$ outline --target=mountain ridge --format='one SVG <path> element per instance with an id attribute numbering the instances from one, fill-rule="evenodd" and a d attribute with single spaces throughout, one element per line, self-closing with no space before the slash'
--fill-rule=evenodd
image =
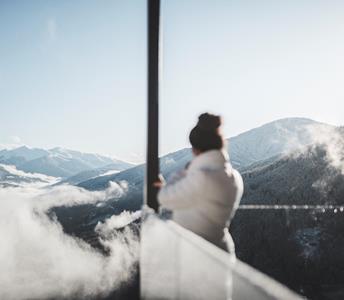
<path id="1" fill-rule="evenodd" d="M 80 172 L 88 170 L 107 166 L 112 164 L 116 164 L 119 171 L 133 166 L 133 164 L 106 156 L 97 154 L 80 152 L 80 151 L 66 149 L 61 147 L 57 147 L 49 149 L 33 148 L 25 146 L 21 146 L 10 150 L 6 149 L 0 150 L 0 163 L 10 165 L 14 165 L 18 169 L 30 173 L 39 173 L 51 176 L 65 178 L 78 174 Z"/>
<path id="2" fill-rule="evenodd" d="M 228 138 L 228 150 L 232 165 L 239 170 L 247 168 L 250 165 L 272 158 L 277 159 L 287 152 L 305 147 L 313 141 L 311 134 L 308 130 L 308 126 L 332 126 L 327 124 L 318 122 L 310 119 L 300 118 L 288 118 L 273 121 L 257 128 L 252 129 L 232 138 Z M 160 158 L 160 165 L 162 174 L 167 177 L 179 169 L 182 169 L 192 158 L 192 153 L 190 148 L 185 148 L 174 152 L 170 153 Z M 143 175 L 145 164 L 141 164 L 122 173 L 101 177 L 103 178 L 95 178 L 79 183 L 78 185 L 85 188 L 96 189 L 102 189 L 106 188 L 109 181 L 116 180 L 125 180 L 125 175 L 129 175 L 133 171 L 133 176 L 137 177 L 138 172 Z M 270 133 L 270 139 L 263 138 L 267 132 Z M 258 133 L 258 138 L 252 140 L 252 135 Z M 258 155 L 253 153 L 260 147 L 263 149 L 259 151 Z M 293 139 L 294 142 L 291 147 L 287 142 Z M 282 142 L 276 143 L 275 140 L 281 138 Z M 289 133 L 287 137 L 282 137 L 285 132 Z M 271 130 L 265 130 L 270 127 Z M 263 143 L 266 142 L 266 147 Z"/>

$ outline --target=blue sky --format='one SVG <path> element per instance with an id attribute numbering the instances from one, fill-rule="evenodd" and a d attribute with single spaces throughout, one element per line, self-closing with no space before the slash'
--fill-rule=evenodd
<path id="1" fill-rule="evenodd" d="M 344 106 L 344 1 L 305 1 L 193 0 L 166 0 L 162 2 L 163 42 L 163 65 L 161 95 L 161 154 L 187 146 L 187 134 L 201 112 L 210 111 L 223 115 L 225 122 L 224 131 L 228 137 L 279 118 L 297 116 L 307 117 L 338 125 L 343 124 Z M 112 155 L 134 161 L 142 160 L 145 152 L 146 104 L 146 0 L 57 1 L 41 0 L 24 1 L 2 0 L 0 4 L 0 145 L 21 144 L 47 148 L 57 146 Z"/>

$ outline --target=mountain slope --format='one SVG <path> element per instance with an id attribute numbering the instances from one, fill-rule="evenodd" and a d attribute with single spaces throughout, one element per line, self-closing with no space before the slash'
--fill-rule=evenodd
<path id="1" fill-rule="evenodd" d="M 123 170 L 132 166 L 131 164 L 104 156 L 96 154 L 85 153 L 61 148 L 54 148 L 49 150 L 30 148 L 25 146 L 11 150 L 4 150 L 0 151 L 0 163 L 14 165 L 19 169 L 26 172 L 46 174 L 47 175 L 57 177 L 69 177 L 83 171 L 104 167 L 112 164 L 119 170 Z"/>
<path id="2" fill-rule="evenodd" d="M 144 172 L 146 166 L 142 164 L 119 173 L 106 176 L 97 177 L 78 184 L 78 186 L 88 189 L 93 190 L 102 190 L 108 187 L 109 181 L 125 181 L 131 186 L 135 187 L 135 189 L 143 190 L 143 186 Z M 167 155 L 161 158 L 160 161 L 161 170 L 164 176 L 167 178 L 174 172 L 185 166 L 189 161 L 191 157 L 191 149 L 183 149 L 176 152 Z"/>
<path id="3" fill-rule="evenodd" d="M 95 168 L 107 165 L 112 163 L 117 162 L 117 161 L 109 157 L 104 156 L 96 154 L 86 153 L 85 153 L 78 151 L 66 149 L 59 147 L 55 147 L 57 148 L 50 149 L 49 151 L 54 157 L 58 157 L 66 159 L 72 159 L 77 160 L 83 163 L 88 165 L 92 168 Z"/>
<path id="4" fill-rule="evenodd" d="M 277 204 L 300 205 L 306 204 L 311 205 L 318 205 L 331 204 L 340 205 L 344 204 L 344 177 L 340 169 L 336 168 L 329 163 L 326 150 L 323 146 L 319 145 L 314 147 L 310 147 L 305 151 L 293 156 L 286 156 L 277 161 L 272 162 L 268 161 L 256 165 L 242 173 L 245 185 L 243 204 Z"/>
<path id="5" fill-rule="evenodd" d="M 17 148 L 9 150 L 5 149 L 4 149 L 0 151 L 0 162 L 5 164 L 14 165 L 18 166 L 19 165 L 28 161 L 36 159 L 45 156 L 49 154 L 49 151 L 47 150 L 36 148 L 30 148 L 26 146 L 22 146 Z"/>
<path id="6" fill-rule="evenodd" d="M 134 166 L 133 164 L 122 162 L 117 162 L 119 163 L 114 163 L 107 165 L 103 167 L 92 169 L 80 172 L 77 174 L 67 178 L 59 182 L 58 184 L 69 184 L 76 185 L 82 182 L 95 178 L 99 176 L 103 176 L 112 175 L 120 172 L 124 170 L 129 169 Z"/>
<path id="7" fill-rule="evenodd" d="M 268 123 L 264 125 L 246 132 L 234 137 L 230 138 L 228 147 L 232 163 L 236 168 L 241 168 L 246 167 L 253 163 L 273 157 L 278 155 L 282 155 L 295 150 L 301 148 L 314 142 L 314 138 L 312 134 L 312 128 L 320 127 L 333 128 L 333 126 L 317 122 L 309 119 L 301 118 L 287 118 Z"/>
<path id="8" fill-rule="evenodd" d="M 64 177 L 71 176 L 76 173 L 74 172 L 78 172 L 92 168 L 90 165 L 77 159 L 61 157 L 50 154 L 49 155 L 29 161 L 25 163 L 18 166 L 18 169 L 22 170 L 26 172 L 33 172 L 45 174 L 56 177 Z"/>

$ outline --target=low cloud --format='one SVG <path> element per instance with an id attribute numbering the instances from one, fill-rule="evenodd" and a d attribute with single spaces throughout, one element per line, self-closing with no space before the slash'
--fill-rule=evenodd
<path id="1" fill-rule="evenodd" d="M 338 181 L 338 175 L 344 175 L 344 131 L 343 127 L 338 127 L 323 123 L 314 123 L 298 128 L 298 136 L 294 135 L 290 135 L 287 140 L 287 144 L 292 151 L 284 153 L 289 157 L 296 160 L 300 156 L 306 159 L 311 163 L 315 173 L 315 181 L 310 183 L 313 188 L 322 194 L 323 198 L 328 200 L 332 203 L 329 194 Z M 321 160 L 322 166 L 317 165 Z M 304 167 L 300 164 L 300 168 Z"/>
<path id="2" fill-rule="evenodd" d="M 18 176 L 24 178 L 36 179 L 49 184 L 55 183 L 58 179 L 54 177 L 38 173 L 28 173 L 17 169 L 14 165 L 10 165 L 2 164 L 0 162 L 0 168 L 15 176 Z"/>
<path id="3" fill-rule="evenodd" d="M 334 168 L 340 171 L 344 176 L 344 132 L 341 132 L 340 128 L 336 127 L 326 126 L 316 125 L 318 126 L 312 126 L 308 128 L 310 134 L 312 138 L 312 144 L 316 146 L 321 146 L 326 152 L 326 158 L 328 163 Z"/>
<path id="4" fill-rule="evenodd" d="M 130 223 L 131 223 L 141 217 L 141 211 L 138 211 L 133 213 L 126 211 L 124 211 L 121 215 L 117 216 L 113 216 L 105 221 L 104 223 L 98 223 L 95 229 L 95 231 L 100 233 L 103 234 L 108 234 L 114 231 L 114 229 L 119 229 L 124 227 Z"/>
<path id="5" fill-rule="evenodd" d="M 109 255 L 105 256 L 80 239 L 66 235 L 61 225 L 47 216 L 46 211 L 55 206 L 71 206 L 79 204 L 103 202 L 111 198 L 121 197 L 125 192 L 125 188 L 113 182 L 106 191 L 91 192 L 71 186 L 63 186 L 45 189 L 45 190 L 27 187 L 0 189 L 0 234 L 1 238 L 0 257 L 0 299 L 15 300 L 27 299 L 29 297 L 33 299 L 89 297 L 105 295 L 118 288 L 120 284 L 129 280 L 134 273 L 134 266 L 138 259 L 139 242 L 135 233 L 128 226 L 120 231 L 115 231 L 119 224 L 126 225 L 138 217 L 140 213 L 131 213 L 125 212 L 121 215 L 112 217 L 103 223 L 99 223 L 96 230 L 100 237 L 100 242 L 109 251 Z"/>
<path id="6" fill-rule="evenodd" d="M 88 191 L 82 188 L 74 186 L 66 185 L 57 186 L 53 188 L 49 188 L 44 190 L 38 190 L 36 194 L 34 199 L 32 200 L 34 204 L 42 210 L 47 211 L 50 207 L 66 206 L 68 207 L 77 205 L 88 204 L 95 204 L 107 201 L 107 200 L 122 197 L 126 193 L 127 189 L 127 183 L 125 182 L 118 183 L 114 182 L 110 182 L 108 188 L 104 190 L 98 191 Z"/>
<path id="7" fill-rule="evenodd" d="M 325 151 L 325 157 L 324 157 L 326 164 L 331 168 L 328 168 L 321 170 L 321 175 L 316 181 L 312 183 L 312 187 L 321 193 L 323 197 L 327 198 L 333 188 L 333 184 L 335 184 L 338 174 L 344 175 L 344 132 L 338 127 L 322 125 L 318 125 L 307 128 L 312 140 L 312 145 L 311 150 L 315 152 L 318 146 Z"/>
<path id="8" fill-rule="evenodd" d="M 318 147 L 324 150 L 326 155 L 325 158 L 329 166 L 330 166 L 338 170 L 344 175 L 344 130 L 339 127 L 333 126 L 326 124 L 318 123 L 308 125 L 302 128 L 302 138 L 294 136 L 289 136 L 287 141 L 288 149 L 290 148 L 291 150 L 286 151 L 286 154 L 292 157 L 298 157 L 296 156 L 307 154 L 310 150 L 314 150 Z"/>

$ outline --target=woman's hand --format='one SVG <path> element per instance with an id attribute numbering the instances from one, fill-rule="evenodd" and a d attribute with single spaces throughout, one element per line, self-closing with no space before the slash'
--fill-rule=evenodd
<path id="1" fill-rule="evenodd" d="M 162 188 L 163 184 L 161 181 L 155 181 L 153 184 L 153 186 L 159 189 Z"/>
<path id="2" fill-rule="evenodd" d="M 160 173 L 159 176 L 158 180 L 156 180 L 153 184 L 154 187 L 160 189 L 165 185 L 165 181 L 162 175 Z"/>

